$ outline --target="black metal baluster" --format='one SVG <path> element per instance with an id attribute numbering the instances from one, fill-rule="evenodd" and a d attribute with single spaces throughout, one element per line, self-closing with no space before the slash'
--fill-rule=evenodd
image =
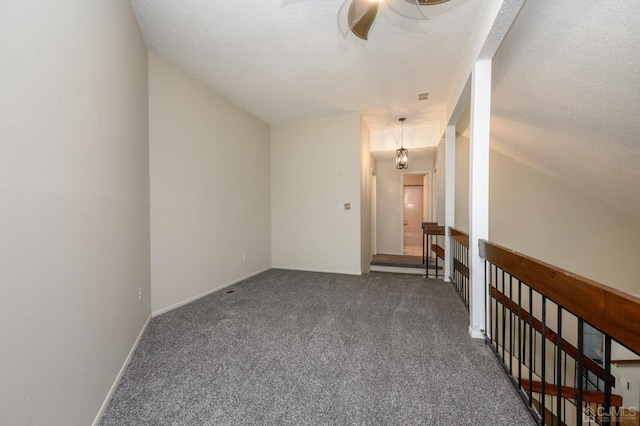
<path id="1" fill-rule="evenodd" d="M 463 296 L 463 289 L 464 283 L 463 281 L 464 279 L 461 272 L 460 267 L 458 270 L 458 276 L 459 280 L 458 282 L 459 294 Z M 461 262 L 463 257 L 462 250 L 459 243 L 458 244 L 458 261 Z"/>
<path id="2" fill-rule="evenodd" d="M 455 240 L 451 239 L 450 240 L 450 252 L 448 253 L 445 252 L 445 260 L 447 255 L 450 257 L 450 261 L 452 266 L 452 270 L 445 270 L 445 274 L 448 274 L 453 286 L 455 287 L 455 250 L 456 252 Z M 446 259 L 445 261 L 445 266 L 446 264 Z"/>
<path id="3" fill-rule="evenodd" d="M 540 411 L 544 424 L 545 404 L 545 400 L 546 368 L 546 301 L 546 296 L 542 294 L 542 322 L 541 345 L 541 388 Z"/>
<path id="4" fill-rule="evenodd" d="M 460 280 L 459 284 L 459 293 L 461 297 L 462 297 L 466 305 L 466 301 L 464 285 L 464 276 L 462 273 L 462 269 L 461 265 L 463 265 L 463 254 L 462 247 L 460 247 L 459 258 L 459 267 L 458 276 Z M 490 264 L 488 268 L 491 268 Z"/>
<path id="5" fill-rule="evenodd" d="M 452 258 L 453 270 L 452 277 L 454 285 L 459 295 L 459 287 L 457 279 L 457 266 L 456 268 L 457 263 L 456 261 L 458 257 L 458 246 L 457 241 L 453 240 L 452 242 L 453 246 L 452 254 L 453 254 Z"/>
<path id="6" fill-rule="evenodd" d="M 465 280 L 466 291 L 466 295 L 467 305 L 469 304 L 470 294 L 470 286 L 469 277 L 466 277 Z M 469 269 L 469 250 L 467 247 L 464 252 L 465 254 L 465 260 L 467 268 L 468 271 Z"/>
<path id="7" fill-rule="evenodd" d="M 495 324 L 495 343 L 496 353 L 499 353 L 499 347 L 498 349 L 499 341 L 498 316 L 498 299 L 497 294 L 498 290 L 497 275 L 497 267 L 495 267 L 493 273 L 494 271 L 493 277 L 495 284 L 495 295 L 496 297 L 494 298 L 495 302 L 495 314 L 494 312 L 495 318 L 494 322 Z"/>
<path id="8" fill-rule="evenodd" d="M 456 282 L 457 290 L 459 295 L 462 295 L 461 286 L 462 282 L 460 278 L 461 276 L 459 268 L 459 264 L 461 256 L 460 245 L 456 240 L 456 260 L 455 264 L 456 272 Z"/>
<path id="9" fill-rule="evenodd" d="M 560 421 L 562 412 L 562 367 L 561 360 L 562 362 L 562 311 L 563 311 L 562 307 L 558 305 L 557 308 L 557 356 L 556 354 L 557 362 L 556 370 L 557 402 L 556 400 L 557 405 L 556 410 L 557 410 L 556 417 L 558 420 L 558 425 L 560 425 Z"/>
<path id="10" fill-rule="evenodd" d="M 537 356 L 538 350 L 537 352 L 538 340 L 537 336 L 539 334 L 536 329 L 534 333 L 533 348 L 534 357 L 533 360 L 533 369 L 536 373 L 537 375 L 537 365 L 538 361 Z"/>
<path id="11" fill-rule="evenodd" d="M 582 318 L 578 318 L 578 349 L 577 370 L 576 374 L 577 382 L 577 395 L 576 404 L 578 413 L 577 414 L 577 426 L 582 426 L 583 400 L 583 366 L 584 344 L 584 337 L 583 333 L 584 325 Z"/>
<path id="12" fill-rule="evenodd" d="M 504 296 L 505 298 L 505 272 L 506 271 L 502 270 L 502 278 L 501 282 L 502 296 L 502 303 L 501 301 L 502 307 L 502 361 L 504 365 L 506 358 L 505 359 L 506 324 L 505 316 L 506 310 L 505 301 Z"/>
<path id="13" fill-rule="evenodd" d="M 465 300 L 468 307 L 469 305 L 469 295 L 470 291 L 469 278 L 468 276 L 463 276 L 464 287 L 465 295 Z M 464 265 L 467 267 L 467 271 L 469 271 L 469 252 L 468 248 L 465 247 L 463 250 Z"/>
<path id="14" fill-rule="evenodd" d="M 464 276 L 461 272 L 461 276 L 462 290 L 464 293 L 465 302 L 468 307 L 469 301 L 467 290 L 469 278 L 468 276 Z M 461 261 L 463 265 L 467 266 L 467 271 L 469 271 L 467 259 L 466 261 L 466 250 L 465 248 L 461 248 Z M 466 274 L 469 275 L 469 273 Z M 491 272 L 491 267 L 490 270 Z"/>
<path id="15" fill-rule="evenodd" d="M 520 388 L 522 377 L 522 373 L 523 353 L 526 348 L 523 348 L 523 345 L 526 339 L 526 333 L 523 339 L 522 332 L 524 328 L 522 321 L 522 302 L 521 297 L 522 283 L 519 279 L 518 282 L 518 388 Z"/>
<path id="16" fill-rule="evenodd" d="M 459 293 L 458 289 L 457 276 L 456 260 L 458 255 L 458 250 L 457 241 L 453 240 L 452 241 L 452 261 L 453 267 L 452 278 L 454 286 L 458 292 Z"/>
<path id="17" fill-rule="evenodd" d="M 551 378 L 552 382 L 550 382 L 555 384 L 557 375 L 557 350 L 553 350 L 552 355 L 553 359 L 552 366 L 552 371 Z M 557 349 L 557 344 L 556 347 Z"/>
<path id="18" fill-rule="evenodd" d="M 425 242 L 426 246 L 425 251 L 426 255 L 425 266 L 425 278 L 429 279 L 429 261 L 430 257 L 429 246 L 429 234 L 425 232 Z"/>
<path id="19" fill-rule="evenodd" d="M 534 343 L 533 334 L 533 321 L 532 323 L 533 315 L 533 289 L 529 286 L 529 390 L 528 394 L 529 400 L 529 407 L 531 408 L 533 403 L 532 394 L 533 372 L 534 365 L 533 364 L 533 341 Z"/>
<path id="20" fill-rule="evenodd" d="M 469 305 L 469 277 L 463 275 L 462 279 L 463 285 L 463 290 L 465 294 L 465 302 L 468 307 Z M 462 251 L 463 264 L 467 267 L 467 271 L 469 271 L 468 252 L 468 248 L 464 247 Z"/>
<path id="21" fill-rule="evenodd" d="M 469 274 L 466 276 L 463 275 L 462 279 L 463 285 L 463 290 L 465 294 L 465 303 L 469 306 L 469 291 L 470 286 L 469 281 Z M 462 252 L 462 258 L 464 263 L 463 264 L 467 267 L 467 271 L 469 271 L 468 253 L 468 249 L 463 247 Z"/>
<path id="22" fill-rule="evenodd" d="M 463 274 L 462 273 L 462 267 L 461 269 L 460 267 L 458 272 L 460 281 L 459 282 L 459 289 L 460 293 L 459 293 L 463 298 L 464 301 L 465 299 L 465 304 L 467 304 L 467 301 L 465 293 L 465 281 L 464 283 L 465 278 Z M 459 268 L 463 263 L 464 254 L 462 246 L 459 245 L 459 263 L 460 261 Z"/>
<path id="23" fill-rule="evenodd" d="M 462 283 L 461 291 L 464 296 L 465 303 L 468 307 L 469 303 L 469 299 L 467 291 L 468 284 L 469 278 L 464 276 L 461 270 L 461 285 Z M 465 249 L 461 247 L 461 259 L 462 265 L 467 265 L 468 267 L 468 264 L 465 259 Z M 467 266 L 467 271 L 469 271 L 469 269 Z M 490 267 L 490 272 L 491 270 L 491 265 Z"/>
<path id="24" fill-rule="evenodd" d="M 494 331 L 492 325 L 492 307 L 491 298 L 489 298 L 489 302 L 488 307 L 489 311 L 488 316 L 486 319 L 487 326 L 490 330 L 489 334 L 488 335 L 492 341 L 493 339 Z M 489 294 L 491 294 L 492 288 L 492 280 L 491 275 L 492 265 L 493 264 L 489 263 L 488 281 L 489 289 L 488 288 Z"/>
<path id="25" fill-rule="evenodd" d="M 453 274 L 454 284 L 458 293 L 460 295 L 460 291 L 458 279 L 457 264 L 457 260 L 459 256 L 459 251 L 458 242 L 454 240 L 453 245 L 454 243 L 453 258 Z"/>
<path id="26" fill-rule="evenodd" d="M 509 353 L 509 373 L 511 377 L 513 375 L 512 371 L 513 355 L 513 342 L 514 338 L 513 315 L 513 277 L 509 274 L 509 334 L 510 338 L 509 344 L 510 348 Z"/>
<path id="27" fill-rule="evenodd" d="M 603 424 L 607 425 L 611 423 L 611 414 L 610 416 L 611 408 L 611 337 L 605 334 L 605 350 L 604 357 L 605 375 L 604 382 L 605 386 L 604 395 L 603 418 Z"/>
<path id="28" fill-rule="evenodd" d="M 563 354 L 564 361 L 563 362 L 564 367 L 563 370 L 564 377 L 563 378 L 563 385 L 566 385 L 567 383 L 568 368 L 567 365 L 568 356 L 566 350 Z M 563 398 L 563 422 L 566 423 L 567 409 L 567 398 Z"/>

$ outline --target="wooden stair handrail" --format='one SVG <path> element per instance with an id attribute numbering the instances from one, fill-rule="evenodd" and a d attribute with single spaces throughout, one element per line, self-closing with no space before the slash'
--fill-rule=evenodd
<path id="1" fill-rule="evenodd" d="M 469 235 L 452 227 L 449 227 L 449 231 L 451 238 L 463 245 L 464 247 L 469 248 Z"/>
<path id="2" fill-rule="evenodd" d="M 596 391 L 582 390 L 582 402 L 589 402 L 604 405 L 604 393 Z M 578 389 L 573 387 L 561 386 L 561 396 L 565 398 L 577 399 L 577 393 Z M 623 399 L 621 395 L 611 394 L 610 401 L 610 405 L 613 407 L 623 407 Z M 558 388 L 556 384 L 545 383 L 545 395 L 557 396 Z M 531 385 L 531 391 L 535 393 L 542 393 L 542 382 L 534 381 Z M 525 391 L 528 391 L 530 386 L 529 381 L 525 379 L 521 379 L 520 384 Z"/>
<path id="3" fill-rule="evenodd" d="M 422 222 L 421 225 L 424 234 L 425 232 L 426 234 L 426 228 L 432 226 L 436 226 L 439 224 L 436 222 Z"/>
<path id="4" fill-rule="evenodd" d="M 559 305 L 611 337 L 619 343 L 640 355 L 640 298 L 631 295 L 527 256 L 481 239 L 479 244 L 480 256 L 529 286 Z"/>
<path id="5" fill-rule="evenodd" d="M 432 244 L 431 249 L 435 252 L 437 256 L 444 260 L 445 258 L 445 254 L 444 249 L 440 246 L 436 244 Z"/>
<path id="6" fill-rule="evenodd" d="M 469 268 L 465 265 L 459 260 L 455 258 L 453 260 L 454 266 L 454 270 L 459 271 L 465 278 L 469 279 Z"/>
<path id="7" fill-rule="evenodd" d="M 505 295 L 494 287 L 491 287 L 491 296 L 506 307 L 510 311 L 517 314 L 518 310 L 518 304 L 512 301 Z M 606 373 L 603 367 L 594 362 L 591 358 L 583 354 L 583 366 L 601 379 L 605 380 Z M 579 353 L 578 349 L 566 340 L 561 338 L 561 349 L 577 361 Z M 558 334 L 548 327 L 545 327 L 545 338 L 552 342 L 557 346 L 558 342 Z M 542 322 L 533 316 L 531 320 L 532 327 L 537 331 L 542 334 Z M 520 313 L 522 320 L 528 324 L 530 317 L 529 312 L 521 308 Z M 615 387 L 615 377 L 610 374 L 611 387 Z"/>
<path id="8" fill-rule="evenodd" d="M 445 227 L 443 226 L 436 225 L 432 225 L 428 223 L 423 223 L 423 232 L 424 234 L 433 235 L 440 235 L 444 236 L 445 234 Z"/>

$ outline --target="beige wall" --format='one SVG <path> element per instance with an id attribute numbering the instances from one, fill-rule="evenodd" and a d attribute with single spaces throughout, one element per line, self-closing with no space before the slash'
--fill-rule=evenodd
<path id="1" fill-rule="evenodd" d="M 355 274 L 361 273 L 361 166 L 361 123 L 359 113 L 346 114 L 273 126 L 271 130 L 272 258 L 274 268 L 297 269 Z M 339 210 L 337 205 L 341 203 L 351 203 L 351 210 Z"/>
<path id="2" fill-rule="evenodd" d="M 0 232 L 0 425 L 89 425 L 93 421 L 150 314 L 149 261 L 149 210 L 147 98 L 147 52 L 128 0 L 97 0 L 57 2 L 2 2 L 0 18 Z M 143 300 L 137 301 L 140 288 Z"/>
<path id="3" fill-rule="evenodd" d="M 640 293 L 640 285 L 633 270 L 634 261 L 640 251 L 640 219 L 619 211 L 610 205 L 531 168 L 491 149 L 490 166 L 490 237 L 491 241 L 597 281 L 633 294 Z M 463 134 L 456 137 L 456 183 L 455 228 L 468 232 L 469 205 L 469 141 Z"/>
<path id="4" fill-rule="evenodd" d="M 607 204 L 493 150 L 491 154 L 490 197 L 490 239 L 494 242 L 618 289 L 634 294 L 640 293 L 640 286 L 635 269 L 640 248 L 640 219 L 620 211 Z"/>
<path id="5" fill-rule="evenodd" d="M 154 54 L 149 54 L 149 100 L 151 211 L 151 261 L 152 311 L 159 313 L 271 267 L 270 248 L 270 201 L 269 126 L 164 61 Z"/>
<path id="6" fill-rule="evenodd" d="M 395 159 L 385 160 L 378 160 L 376 165 L 377 177 L 377 252 L 381 254 L 402 254 L 402 174 L 431 172 L 433 168 L 433 158 L 429 157 L 410 159 L 409 169 L 399 170 L 395 168 Z"/>

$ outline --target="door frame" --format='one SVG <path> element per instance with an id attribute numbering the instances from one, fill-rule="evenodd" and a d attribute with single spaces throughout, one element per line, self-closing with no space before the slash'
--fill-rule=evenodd
<path id="1" fill-rule="evenodd" d="M 401 172 L 400 187 L 400 216 L 400 248 L 399 252 L 402 256 L 404 253 L 404 175 L 427 175 L 429 180 L 428 196 L 427 199 L 429 207 L 425 213 L 423 206 L 423 214 L 425 217 L 425 221 L 432 221 L 433 209 L 433 171 L 413 171 L 409 172 Z M 425 189 L 423 186 L 423 192 Z"/>
<path id="2" fill-rule="evenodd" d="M 372 168 L 371 183 L 371 252 L 372 256 L 377 254 L 377 189 L 377 180 L 376 171 Z"/>

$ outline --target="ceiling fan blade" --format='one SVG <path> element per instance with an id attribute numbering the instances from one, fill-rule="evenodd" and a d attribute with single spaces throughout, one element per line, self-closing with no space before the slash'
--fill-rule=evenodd
<path id="1" fill-rule="evenodd" d="M 405 0 L 411 3 L 419 5 L 434 5 L 442 3 L 449 1 L 450 0 Z"/>
<path id="2" fill-rule="evenodd" d="M 368 33 L 376 17 L 379 5 L 379 2 L 372 2 L 368 0 L 353 0 L 350 6 L 348 17 L 350 30 L 361 39 L 367 40 Z"/>

